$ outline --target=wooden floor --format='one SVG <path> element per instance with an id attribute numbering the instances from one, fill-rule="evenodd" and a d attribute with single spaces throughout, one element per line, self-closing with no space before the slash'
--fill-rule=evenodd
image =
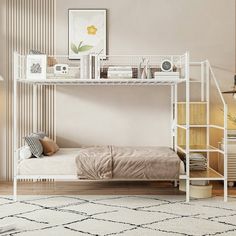
<path id="1" fill-rule="evenodd" d="M 185 194 L 173 186 L 173 183 L 169 182 L 158 182 L 154 181 L 138 182 L 127 182 L 129 181 L 122 182 L 118 181 L 114 182 L 95 182 L 83 181 L 81 182 L 18 182 L 18 194 L 21 195 L 153 195 L 178 195 Z M 12 195 L 12 182 L 0 182 L 0 195 Z M 213 189 L 213 195 L 223 195 L 223 184 L 214 182 Z M 229 195 L 236 195 L 236 187 L 232 187 L 234 188 L 229 188 Z"/>

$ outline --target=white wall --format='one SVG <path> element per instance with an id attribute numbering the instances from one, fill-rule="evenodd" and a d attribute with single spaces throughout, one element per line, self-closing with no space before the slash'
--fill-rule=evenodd
<path id="1" fill-rule="evenodd" d="M 178 54 L 189 50 L 191 54 L 191 60 L 196 61 L 208 58 L 214 66 L 221 69 L 214 69 L 223 86 L 228 89 L 231 83 L 235 65 L 235 0 L 167 0 L 163 1 L 159 0 L 116 0 L 66 0 L 57 0 L 56 19 L 56 53 L 61 54 L 68 54 L 68 8 L 108 8 L 108 48 L 109 54 Z M 169 88 L 133 87 L 83 87 L 70 90 L 66 88 L 59 88 L 57 95 L 57 119 L 58 141 L 61 146 L 72 146 L 96 144 L 139 145 L 166 145 L 170 143 L 169 127 L 170 117 L 170 104 Z"/>

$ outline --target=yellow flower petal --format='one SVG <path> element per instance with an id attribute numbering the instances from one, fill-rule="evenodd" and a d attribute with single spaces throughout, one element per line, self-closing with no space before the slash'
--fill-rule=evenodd
<path id="1" fill-rule="evenodd" d="M 91 35 L 95 35 L 97 31 L 97 28 L 93 25 L 89 26 L 87 28 L 88 33 L 87 31 L 87 33 Z"/>

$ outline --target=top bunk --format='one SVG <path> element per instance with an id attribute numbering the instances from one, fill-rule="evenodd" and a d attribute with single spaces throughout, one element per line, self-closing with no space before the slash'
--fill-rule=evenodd
<path id="1" fill-rule="evenodd" d="M 100 56 L 96 54 L 85 55 L 78 57 L 78 60 L 70 59 L 68 55 L 56 55 L 34 54 L 22 55 L 15 52 L 14 55 L 14 80 L 20 83 L 39 85 L 173 85 L 185 82 L 188 80 L 189 61 L 189 56 L 188 52 L 181 55 L 112 55 Z"/>

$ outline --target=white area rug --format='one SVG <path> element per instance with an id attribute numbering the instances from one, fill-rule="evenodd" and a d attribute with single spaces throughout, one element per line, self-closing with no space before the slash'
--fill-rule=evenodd
<path id="1" fill-rule="evenodd" d="M 232 236 L 236 236 L 236 198 L 230 197 L 228 203 L 224 203 L 222 198 L 215 198 L 203 200 L 193 200 L 189 203 L 185 203 L 184 196 L 94 196 L 79 195 L 81 196 L 20 196 L 18 202 L 13 202 L 10 197 L 4 196 L 0 196 L 0 224 L 12 223 L 16 223 L 17 229 L 11 232 L 0 234 L 1 235 L 38 236 L 73 236 L 96 235 L 106 236 L 111 235 L 144 236 L 176 236 L 180 235 L 205 236 L 209 235 Z"/>

